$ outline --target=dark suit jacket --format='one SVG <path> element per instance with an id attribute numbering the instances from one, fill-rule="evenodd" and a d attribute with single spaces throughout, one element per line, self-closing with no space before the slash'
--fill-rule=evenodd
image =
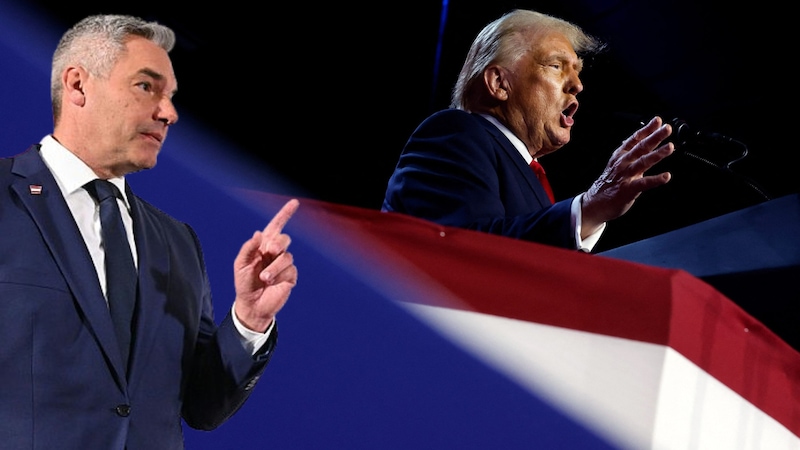
<path id="1" fill-rule="evenodd" d="M 480 115 L 454 109 L 436 112 L 420 124 L 406 143 L 394 172 L 389 180 L 382 210 L 407 214 L 449 226 L 455 226 L 573 249 L 577 246 L 571 227 L 570 211 L 572 198 L 560 201 L 552 205 L 539 180 L 513 145 L 494 125 Z"/>
<path id="2" fill-rule="evenodd" d="M 122 373 L 122 363 L 110 317 L 90 255 L 57 184 L 35 147 L 13 158 L 0 159 L 0 369 L 0 447 L 11 449 L 94 449 L 183 449 L 182 418 L 194 428 L 213 429 L 232 415 L 248 397 L 272 355 L 277 329 L 255 358 L 242 347 L 229 314 L 218 327 L 212 314 L 212 299 L 200 244 L 193 230 L 129 192 L 139 259 L 139 290 L 129 374 Z"/>

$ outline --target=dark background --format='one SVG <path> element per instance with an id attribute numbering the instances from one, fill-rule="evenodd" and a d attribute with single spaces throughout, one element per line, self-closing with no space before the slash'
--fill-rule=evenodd
<path id="1" fill-rule="evenodd" d="M 707 4 L 586 2 L 450 4 L 438 59 L 440 4 L 423 2 L 368 6 L 258 5 L 196 3 L 182 9 L 165 2 L 118 8 L 17 1 L 38 14 L 24 15 L 0 0 L 0 80 L 0 140 L 3 156 L 15 155 L 50 131 L 46 74 L 57 36 L 81 17 L 95 12 L 127 12 L 162 21 L 177 29 L 180 44 L 173 54 L 182 92 L 175 98 L 183 118 L 170 135 L 157 169 L 130 177 L 136 193 L 194 227 L 203 244 L 218 318 L 226 313 L 234 296 L 231 263 L 242 241 L 266 223 L 276 208 L 233 195 L 252 175 L 271 180 L 277 172 L 293 183 L 264 182 L 295 194 L 377 209 L 389 174 L 408 134 L 430 111 L 442 107 L 467 47 L 480 27 L 512 6 L 534 7 L 570 18 L 610 43 L 610 52 L 586 69 L 573 143 L 543 160 L 561 197 L 581 191 L 600 173 L 610 152 L 636 127 L 624 114 L 682 117 L 696 129 L 725 134 L 747 143 L 750 153 L 732 175 L 680 153 L 672 157 L 673 183 L 643 196 L 630 213 L 610 226 L 601 245 L 626 242 L 764 200 L 741 176 L 757 180 L 773 197 L 798 190 L 793 165 L 793 101 L 794 28 L 779 28 L 787 7 L 759 3 L 758 9 L 716 10 Z M 185 428 L 187 449 L 267 448 L 274 449 L 360 449 L 457 448 L 462 449 L 609 448 L 602 439 L 616 436 L 554 406 L 551 395 L 562 388 L 529 389 L 517 375 L 531 372 L 526 358 L 515 358 L 513 371 L 493 363 L 440 328 L 410 313 L 401 303 L 449 303 L 453 295 L 443 282 L 415 272 L 414 263 L 371 239 L 374 223 L 359 227 L 322 222 L 307 201 L 287 227 L 302 276 L 280 318 L 281 342 L 261 385 L 235 418 L 211 433 Z M 796 265 L 775 272 L 739 274 L 738 266 L 759 267 L 760 255 L 772 261 L 793 255 L 797 212 L 785 223 L 734 230 L 755 238 L 745 249 L 726 244 L 739 239 L 687 239 L 680 243 L 713 250 L 712 263 L 734 254 L 730 285 L 777 315 L 797 304 Z M 768 376 L 771 361 L 792 359 L 784 346 L 758 327 L 741 328 L 750 321 L 729 305 L 702 294 L 707 310 L 686 322 L 680 314 L 694 311 L 690 295 L 673 298 L 671 334 L 720 356 L 744 345 L 747 381 Z M 666 282 L 682 279 L 673 273 L 633 280 L 621 262 L 594 262 L 620 268 L 607 280 L 614 302 L 633 300 L 645 324 L 659 326 L 653 314 Z M 631 365 L 619 360 L 619 342 L 612 342 L 614 361 L 601 365 L 613 389 L 640 412 L 655 406 L 657 375 L 648 367 L 638 390 L 615 383 L 646 362 L 639 358 Z M 247 154 L 265 167 L 229 172 L 219 154 L 229 147 L 231 161 Z M 540 296 L 542 273 L 525 280 L 510 296 Z M 708 156 L 740 150 L 695 143 L 690 150 Z M 513 342 L 492 346 L 495 355 L 520 346 Z M 673 422 L 696 428 L 688 412 Z M 703 335 L 684 331 L 701 318 Z M 480 325 L 470 330 L 488 338 L 493 329 Z M 445 241 L 425 249 L 434 253 L 452 247 Z M 491 284 L 493 277 L 477 265 L 471 266 Z M 540 349 L 560 351 L 564 343 L 554 342 Z M 653 296 L 638 294 L 651 279 Z M 599 288 L 586 298 L 603 302 Z M 793 325 L 794 312 L 778 322 Z M 712 339 L 720 331 L 733 339 Z M 786 233 L 757 233 L 767 228 Z M 661 257 L 660 251 L 637 256 Z M 607 314 L 593 322 L 608 322 Z"/>
<path id="2" fill-rule="evenodd" d="M 181 115 L 190 115 L 231 143 L 231 153 L 245 152 L 289 181 L 286 194 L 374 209 L 379 209 L 387 180 L 408 135 L 429 113 L 447 106 L 451 87 L 471 41 L 482 26 L 513 7 L 535 9 L 571 20 L 608 44 L 608 51 L 589 63 L 582 77 L 585 86 L 570 145 L 543 159 L 558 198 L 584 191 L 601 172 L 610 154 L 639 124 L 654 115 L 685 120 L 689 135 L 717 133 L 730 139 L 713 141 L 693 137 L 657 169 L 673 171 L 672 183 L 643 195 L 628 214 L 609 225 L 598 251 L 646 238 L 798 191 L 799 184 L 794 173 L 789 109 L 794 87 L 789 68 L 795 40 L 779 25 L 788 15 L 772 0 L 752 5 L 688 0 L 655 2 L 595 0 L 536 2 L 412 1 L 384 3 L 331 2 L 324 5 L 229 3 L 134 3 L 111 7 L 105 2 L 70 3 L 40 0 L 28 3 L 65 28 L 86 15 L 97 13 L 129 13 L 169 25 L 178 33 L 178 44 L 172 54 L 181 92 L 174 98 Z M 746 151 L 748 156 L 726 167 Z"/>

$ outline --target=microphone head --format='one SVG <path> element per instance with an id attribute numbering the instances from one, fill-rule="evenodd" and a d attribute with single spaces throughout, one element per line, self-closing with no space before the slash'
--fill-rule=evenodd
<path id="1" fill-rule="evenodd" d="M 685 120 L 678 118 L 674 118 L 667 122 L 672 126 L 672 135 L 666 140 L 669 142 L 673 142 L 676 147 L 686 145 L 694 135 L 691 130 L 688 124 Z"/>
<path id="2" fill-rule="evenodd" d="M 685 145 L 691 141 L 697 135 L 690 128 L 687 122 L 683 119 L 677 117 L 665 122 L 671 125 L 672 129 L 672 134 L 664 142 L 673 142 L 676 148 Z M 626 123 L 634 123 L 640 126 L 644 126 L 649 121 L 651 117 L 633 113 L 615 112 L 613 117 Z"/>

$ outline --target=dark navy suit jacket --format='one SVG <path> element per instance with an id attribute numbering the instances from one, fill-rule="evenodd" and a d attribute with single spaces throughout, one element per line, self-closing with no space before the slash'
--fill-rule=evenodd
<path id="1" fill-rule="evenodd" d="M 12 449 L 98 449 L 183 449 L 182 418 L 192 427 L 212 430 L 231 416 L 248 397 L 269 360 L 277 338 L 275 328 L 269 341 L 254 357 L 242 347 L 229 314 L 219 326 L 214 322 L 210 289 L 200 245 L 193 230 L 129 192 L 139 262 L 139 292 L 129 373 L 125 375 L 111 319 L 90 255 L 57 184 L 39 154 L 38 145 L 13 158 L 0 159 L 0 367 L 0 447 Z"/>
<path id="2" fill-rule="evenodd" d="M 382 210 L 406 214 L 432 221 L 444 225 L 472 229 L 572 249 L 577 247 L 572 229 L 570 213 L 572 198 L 552 204 L 538 179 L 518 151 L 499 129 L 483 117 L 457 109 L 449 109 L 435 113 L 420 124 L 408 140 L 388 184 Z"/>

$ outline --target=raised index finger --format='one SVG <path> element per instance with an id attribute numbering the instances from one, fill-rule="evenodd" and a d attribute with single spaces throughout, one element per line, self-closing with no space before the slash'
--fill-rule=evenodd
<path id="1" fill-rule="evenodd" d="M 283 228 L 299 207 L 299 201 L 296 199 L 291 199 L 279 210 L 263 231 L 263 233 L 269 235 L 278 234 L 282 232 Z"/>

